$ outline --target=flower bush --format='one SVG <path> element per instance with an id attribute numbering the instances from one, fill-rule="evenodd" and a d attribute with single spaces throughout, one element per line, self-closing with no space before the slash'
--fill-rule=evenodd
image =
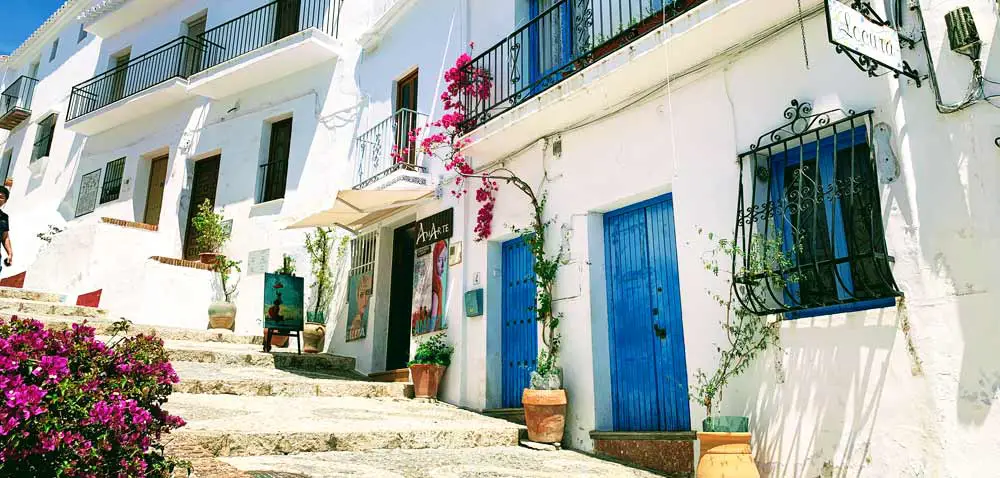
<path id="1" fill-rule="evenodd" d="M 119 323 L 114 337 L 107 343 L 96 340 L 93 328 L 76 324 L 68 331 L 47 331 L 39 321 L 16 318 L 0 320 L 0 477 L 168 477 L 180 463 L 165 457 L 160 437 L 185 424 L 182 419 L 168 414 L 162 407 L 178 378 L 169 362 L 161 339 L 148 336 L 123 337 L 128 323 Z"/>

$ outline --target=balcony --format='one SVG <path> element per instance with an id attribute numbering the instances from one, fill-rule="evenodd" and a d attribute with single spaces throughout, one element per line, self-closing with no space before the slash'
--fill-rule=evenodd
<path id="1" fill-rule="evenodd" d="M 337 59 L 341 47 L 337 39 L 342 0 L 278 0 L 209 30 L 198 37 L 210 45 L 199 73 L 190 78 L 190 89 L 193 93 L 213 99 L 220 99 L 260 85 L 270 83 L 298 72 Z"/>
<path id="2" fill-rule="evenodd" d="M 27 76 L 21 76 L 4 91 L 0 96 L 0 129 L 13 130 L 31 115 L 31 103 L 38 80 Z"/>
<path id="3" fill-rule="evenodd" d="M 415 185 L 427 185 L 427 169 L 422 164 L 421 155 L 417 153 L 415 144 L 409 140 L 409 132 L 415 128 L 423 128 L 426 124 L 429 117 L 425 114 L 406 109 L 400 109 L 393 115 L 357 137 L 354 144 L 354 161 L 357 167 L 356 185 L 353 189 L 385 189 L 400 182 L 409 183 L 408 187 Z"/>
<path id="4" fill-rule="evenodd" d="M 66 125 L 68 129 L 87 135 L 97 134 L 155 111 L 183 101 L 189 97 L 186 79 L 197 70 L 207 52 L 203 42 L 187 37 L 181 37 L 138 57 L 119 67 L 112 69 L 74 87 L 71 92 Z"/>

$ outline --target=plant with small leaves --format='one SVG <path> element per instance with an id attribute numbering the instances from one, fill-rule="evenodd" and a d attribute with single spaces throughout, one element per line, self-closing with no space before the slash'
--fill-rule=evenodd
<path id="1" fill-rule="evenodd" d="M 736 287 L 755 287 L 767 281 L 782 290 L 785 286 L 798 280 L 798 275 L 790 271 L 794 263 L 792 252 L 784 250 L 781 239 L 752 235 L 745 249 L 734 241 L 709 232 L 705 234 L 715 247 L 701 258 L 705 269 L 717 277 L 724 271 L 720 263 L 720 257 L 735 268 L 738 263 L 742 268 L 726 275 L 727 296 L 708 290 L 709 296 L 726 312 L 721 324 L 728 341 L 724 346 L 716 346 L 716 351 L 719 355 L 719 365 L 711 375 L 699 368 L 694 374 L 695 382 L 691 387 L 690 394 L 693 401 L 704 406 L 709 417 L 718 409 L 721 395 L 732 379 L 744 373 L 754 362 L 756 358 L 770 347 L 779 343 L 780 317 L 758 315 L 744 307 L 734 297 Z M 697 232 L 704 235 L 700 227 Z"/>
<path id="2" fill-rule="evenodd" d="M 207 199 L 197 206 L 197 211 L 193 219 L 191 224 L 196 234 L 195 243 L 198 249 L 199 253 L 219 253 L 224 245 L 229 241 L 231 235 L 225 226 L 224 221 L 224 217 L 220 214 L 215 213 L 212 203 Z"/>
<path id="3" fill-rule="evenodd" d="M 451 357 L 455 348 L 446 341 L 447 335 L 443 333 L 431 337 L 427 340 L 419 344 L 413 360 L 409 361 L 409 366 L 421 364 L 437 365 L 446 367 L 451 365 Z"/>
<path id="4" fill-rule="evenodd" d="M 238 280 L 234 280 L 234 275 L 241 272 L 240 263 L 242 262 L 230 260 L 228 257 L 222 256 L 218 260 L 214 266 L 214 271 L 219 274 L 220 283 L 225 302 L 232 303 L 232 300 L 236 293 L 239 284 Z"/>
<path id="5" fill-rule="evenodd" d="M 296 271 L 296 267 L 294 258 L 290 255 L 284 254 L 282 261 L 282 266 L 274 272 L 279 275 L 295 276 Z"/>
<path id="6" fill-rule="evenodd" d="M 310 259 L 314 282 L 315 294 L 313 316 L 315 322 L 322 323 L 326 321 L 321 318 L 321 313 L 327 309 L 332 299 L 333 277 L 331 270 L 331 255 L 334 242 L 334 234 L 332 228 L 316 228 L 315 233 L 307 233 L 305 243 Z"/>

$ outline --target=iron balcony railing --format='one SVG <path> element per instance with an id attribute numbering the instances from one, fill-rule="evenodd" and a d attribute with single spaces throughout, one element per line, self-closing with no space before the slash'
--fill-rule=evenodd
<path id="1" fill-rule="evenodd" d="M 2 99 L 2 110 L 0 114 L 4 116 L 15 110 L 30 111 L 35 88 L 38 83 L 37 79 L 25 76 L 21 76 L 6 89 L 0 96 Z"/>
<path id="2" fill-rule="evenodd" d="M 419 164 L 420 155 L 415 142 L 410 140 L 410 132 L 416 128 L 424 128 L 429 117 L 425 114 L 407 109 L 401 109 L 356 138 L 354 148 L 355 159 L 358 168 L 356 180 L 359 184 L 354 188 L 362 189 L 397 170 L 402 169 L 418 172 L 426 172 L 425 168 Z"/>
<path id="3" fill-rule="evenodd" d="M 139 93 L 173 78 L 186 78 L 197 72 L 207 50 L 205 42 L 188 37 L 180 37 L 129 61 L 125 64 L 105 72 L 74 87 L 71 93 L 67 118 L 72 120 Z"/>
<path id="4" fill-rule="evenodd" d="M 286 190 L 288 164 L 288 160 L 280 160 L 263 164 L 259 166 L 258 177 L 258 184 L 260 184 L 258 195 L 258 203 L 261 203 L 284 198 Z"/>
<path id="5" fill-rule="evenodd" d="M 467 109 L 467 117 L 461 126 L 464 131 L 469 131 L 555 85 L 585 67 L 623 47 L 706 0 L 560 0 L 538 13 L 527 23 L 465 65 L 462 70 L 467 78 L 486 78 L 489 84 L 488 93 L 484 98 L 467 91 L 463 99 Z"/>
<path id="6" fill-rule="evenodd" d="M 220 47 L 209 49 L 204 61 L 203 69 L 210 68 L 309 28 L 315 28 L 333 37 L 337 37 L 342 0 L 277 0 L 209 30 L 198 37 Z"/>

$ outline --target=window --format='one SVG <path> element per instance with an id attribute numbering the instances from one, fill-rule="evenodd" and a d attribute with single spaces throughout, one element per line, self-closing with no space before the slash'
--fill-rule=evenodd
<path id="1" fill-rule="evenodd" d="M 88 33 L 85 28 L 85 25 L 81 24 L 79 30 L 78 39 L 78 43 L 82 42 L 83 41 L 88 37 Z"/>
<path id="2" fill-rule="evenodd" d="M 96 207 L 99 193 L 101 170 L 97 169 L 82 176 L 79 189 L 75 215 L 75 217 L 80 217 L 94 211 Z"/>
<path id="3" fill-rule="evenodd" d="M 53 42 L 49 61 L 51 62 L 55 60 L 57 56 L 59 44 L 59 40 L 58 38 Z"/>
<path id="4" fill-rule="evenodd" d="M 0 161 L 0 184 L 2 184 L 6 179 L 10 177 L 10 171 L 13 155 L 13 150 L 7 150 L 3 155 Z"/>
<path id="5" fill-rule="evenodd" d="M 100 200 L 100 204 L 104 204 L 116 200 L 120 197 L 120 192 L 126 158 L 123 157 L 108 163 L 105 168 L 103 185 Z"/>
<path id="6" fill-rule="evenodd" d="M 366 337 L 367 331 L 367 314 L 362 312 L 367 309 L 373 293 L 374 285 L 374 271 L 376 252 L 377 232 L 366 233 L 351 240 L 351 259 L 349 275 L 349 287 L 351 291 L 352 297 L 360 313 L 350 320 L 347 330 L 347 341 L 359 340 Z"/>
<path id="7" fill-rule="evenodd" d="M 873 113 L 849 114 L 840 110 L 812 115 L 811 106 L 794 102 L 785 115 L 793 122 L 760 137 L 762 146 L 740 156 L 741 180 L 736 224 L 737 266 L 733 272 L 734 291 L 741 304 L 758 315 L 784 314 L 787 319 L 892 306 L 901 294 L 893 278 L 883 230 L 878 178 L 869 138 Z M 845 116 L 840 121 L 832 121 L 836 116 Z"/>
<path id="8" fill-rule="evenodd" d="M 267 163 L 260 165 L 259 176 L 260 191 L 258 195 L 258 203 L 284 198 L 285 194 L 292 128 L 292 117 L 271 124 L 270 131 L 270 140 L 268 148 Z"/>
<path id="9" fill-rule="evenodd" d="M 56 124 L 58 115 L 53 113 L 38 123 L 38 128 L 31 160 L 33 162 L 50 154 Z"/>

